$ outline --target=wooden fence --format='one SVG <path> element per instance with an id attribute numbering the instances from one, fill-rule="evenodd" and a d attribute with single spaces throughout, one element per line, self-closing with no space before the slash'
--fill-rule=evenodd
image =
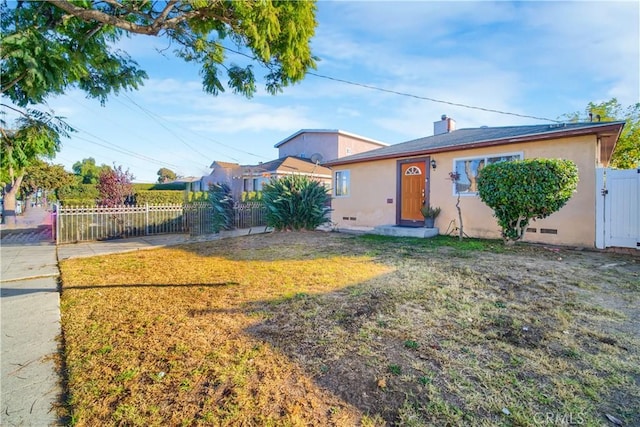
<path id="1" fill-rule="evenodd" d="M 76 207 L 70 206 L 56 207 L 54 218 L 55 239 L 57 244 L 77 242 L 115 239 L 159 234 L 182 233 L 188 233 L 193 236 L 214 233 L 213 224 L 214 211 L 210 203 L 204 202 L 195 202 L 187 204 L 103 207 Z M 234 228 L 244 228 L 266 226 L 265 217 L 266 209 L 260 201 L 234 204 Z"/>

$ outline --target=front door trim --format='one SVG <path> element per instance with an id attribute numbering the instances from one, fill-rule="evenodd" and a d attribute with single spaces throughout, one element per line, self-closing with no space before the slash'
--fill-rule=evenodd
<path id="1" fill-rule="evenodd" d="M 419 162 L 424 163 L 425 189 L 425 198 L 423 203 L 429 203 L 430 184 L 430 156 L 427 157 L 411 158 L 402 159 L 397 161 L 396 199 L 396 225 L 403 226 L 411 226 L 415 227 L 418 225 L 413 221 L 403 221 L 401 216 L 402 204 L 402 164 Z"/>

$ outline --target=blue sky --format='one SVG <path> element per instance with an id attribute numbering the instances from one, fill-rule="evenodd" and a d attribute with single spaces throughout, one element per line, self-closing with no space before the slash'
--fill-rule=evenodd
<path id="1" fill-rule="evenodd" d="M 311 47 L 320 60 L 315 73 L 415 95 L 521 114 L 554 119 L 565 113 L 582 110 L 589 101 L 603 101 L 615 97 L 626 106 L 640 101 L 640 2 L 622 2 L 481 2 L 339 2 L 319 1 L 317 14 L 318 26 Z M 122 40 L 121 46 L 148 72 L 149 78 L 140 90 L 111 98 L 104 107 L 75 90 L 49 101 L 49 106 L 80 131 L 63 141 L 63 148 L 54 161 L 70 168 L 74 162 L 92 156 L 97 162 L 129 168 L 139 182 L 154 182 L 158 169 L 165 166 L 186 177 L 209 174 L 208 166 L 215 160 L 255 163 L 277 158 L 276 143 L 303 128 L 340 129 L 392 144 L 433 134 L 433 123 L 444 113 L 456 120 L 458 128 L 542 123 L 537 120 L 453 106 L 371 90 L 313 76 L 275 96 L 265 93 L 263 85 L 251 100 L 228 92 L 215 97 L 202 92 L 197 65 L 184 63 L 167 52 L 165 57 L 156 51 L 168 47 L 165 40 L 139 36 Z"/>

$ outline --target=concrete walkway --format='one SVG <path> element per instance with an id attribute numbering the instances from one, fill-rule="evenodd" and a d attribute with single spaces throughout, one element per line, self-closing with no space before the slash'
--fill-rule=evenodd
<path id="1" fill-rule="evenodd" d="M 19 218 L 14 227 L 1 229 L 0 259 L 1 263 L 0 288 L 0 347 L 1 351 L 0 364 L 0 426 L 37 426 L 60 425 L 52 405 L 61 401 L 61 387 L 53 356 L 58 350 L 58 338 L 60 334 L 60 319 L 56 247 L 50 240 L 47 225 L 50 221 L 49 213 L 41 208 L 32 208 Z"/>
<path id="2" fill-rule="evenodd" d="M 188 234 L 148 236 L 136 238 L 63 245 L 55 247 L 48 228 L 51 223 L 49 213 L 41 208 L 33 208 L 17 219 L 17 224 L 10 228 L 0 227 L 1 294 L 0 303 L 0 354 L 0 426 L 39 426 L 62 425 L 55 412 L 54 406 L 62 401 L 62 384 L 52 356 L 59 351 L 58 340 L 61 335 L 60 321 L 59 274 L 58 261 L 68 259 L 142 250 L 195 242 L 264 233 L 265 227 L 228 231 L 192 239 Z"/>

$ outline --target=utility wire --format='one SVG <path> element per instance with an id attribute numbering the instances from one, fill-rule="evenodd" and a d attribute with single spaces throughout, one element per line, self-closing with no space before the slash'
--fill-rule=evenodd
<path id="1" fill-rule="evenodd" d="M 201 138 L 205 139 L 223 147 L 248 155 L 259 158 L 269 160 L 267 157 L 263 156 L 243 150 L 233 146 L 215 140 L 192 130 L 187 127 L 174 124 L 176 126 L 180 127 L 185 130 Z M 136 103 L 129 97 L 126 95 L 124 95 L 127 99 L 143 111 L 150 117 L 160 124 L 166 129 L 174 135 L 176 135 L 173 131 L 166 127 L 160 120 L 164 120 L 160 115 L 143 107 Z M 236 158 L 228 155 L 224 155 L 234 161 L 239 163 L 240 161 Z M 189 147 L 191 146 L 183 140 L 179 136 L 178 138 Z M 199 154 L 206 157 L 206 155 L 199 153 Z M 194 151 L 199 152 L 195 148 Z"/>
<path id="2" fill-rule="evenodd" d="M 159 116 L 145 108 L 140 105 L 134 101 L 127 95 L 123 93 L 122 95 L 127 99 L 134 105 L 144 112 L 148 116 L 166 130 L 187 147 L 204 158 L 207 158 L 207 155 L 203 153 L 191 145 L 187 142 L 179 135 L 171 129 L 164 124 L 163 120 Z"/>
<path id="3" fill-rule="evenodd" d="M 126 166 L 129 170 L 134 169 L 139 172 L 141 170 L 151 173 L 155 172 L 151 169 L 137 165 L 135 166 L 124 161 L 122 161 L 122 166 Z M 69 146 L 73 147 L 77 150 L 83 151 L 82 150 L 90 156 L 94 156 L 96 154 L 87 150 L 86 152 L 86 147 L 76 145 L 77 141 L 73 140 L 75 141 L 65 143 L 65 146 Z M 76 136 L 76 139 L 88 142 L 94 144 L 102 146 L 102 145 L 96 143 L 88 139 L 81 137 Z M 56 156 L 56 160 L 59 158 L 66 161 L 70 164 L 74 165 L 77 161 L 75 162 Z"/>
<path id="4" fill-rule="evenodd" d="M 307 71 L 306 74 L 325 79 L 378 91 L 432 102 L 465 108 L 500 114 L 546 121 L 557 123 L 562 123 L 562 121 L 541 117 L 504 111 L 500 110 L 470 105 L 437 99 L 429 97 L 412 94 L 383 88 L 338 78 Z M 239 55 L 246 57 L 255 61 L 260 61 L 256 57 L 237 50 L 222 46 L 226 50 Z"/>
<path id="5" fill-rule="evenodd" d="M 76 126 L 75 129 L 88 135 L 98 140 L 104 142 L 102 143 L 96 142 L 80 136 L 76 135 L 75 134 L 74 138 L 80 139 L 95 145 L 133 157 L 143 160 L 151 162 L 163 166 L 168 166 L 177 169 L 181 169 L 181 167 L 173 164 L 149 157 L 126 149 L 121 147 L 82 129 L 81 129 Z"/>
<path id="6" fill-rule="evenodd" d="M 470 109 L 473 109 L 482 111 L 533 119 L 553 122 L 557 123 L 561 123 L 561 121 L 547 118 L 510 112 L 487 108 L 452 102 L 423 96 L 406 93 L 374 86 L 350 81 L 311 72 L 307 72 L 306 74 L 325 79 L 374 90 L 397 95 L 419 99 L 439 103 Z"/>
<path id="7" fill-rule="evenodd" d="M 114 101 L 118 102 L 122 106 L 135 113 L 139 113 L 139 108 L 133 106 L 133 104 L 125 102 L 117 97 L 114 97 Z M 186 154 L 188 155 L 184 155 L 184 153 L 179 153 L 183 159 L 193 159 L 196 155 L 199 161 L 203 160 L 202 159 L 202 155 L 194 152 L 190 152 Z M 214 152 L 226 157 L 230 157 L 220 151 L 212 150 Z M 158 114 L 150 111 L 148 112 L 157 116 L 162 119 Z M 144 138 L 145 140 L 150 141 L 148 138 Z"/>
<path id="8" fill-rule="evenodd" d="M 103 120 L 109 121 L 118 127 L 122 127 L 122 125 L 116 122 L 109 117 L 105 117 L 100 113 L 96 112 L 93 108 L 85 104 L 80 103 L 79 101 L 72 97 L 71 99 L 78 105 L 82 108 L 92 111 L 99 116 L 103 116 Z M 140 158 L 146 158 L 143 160 L 151 159 L 151 157 L 140 154 L 131 150 L 121 147 L 118 145 L 103 139 L 97 137 L 97 136 L 91 135 L 95 138 L 101 139 L 102 141 L 106 143 L 127 151 L 132 156 Z M 114 100 L 118 102 L 125 107 L 135 112 L 133 107 L 123 102 L 115 96 Z M 138 139 L 142 140 L 146 140 L 151 143 L 152 141 L 143 136 L 132 134 Z M 167 163 L 157 159 L 153 159 L 157 164 L 158 162 L 167 164 Z M 85 130 L 84 132 L 88 134 Z"/>

